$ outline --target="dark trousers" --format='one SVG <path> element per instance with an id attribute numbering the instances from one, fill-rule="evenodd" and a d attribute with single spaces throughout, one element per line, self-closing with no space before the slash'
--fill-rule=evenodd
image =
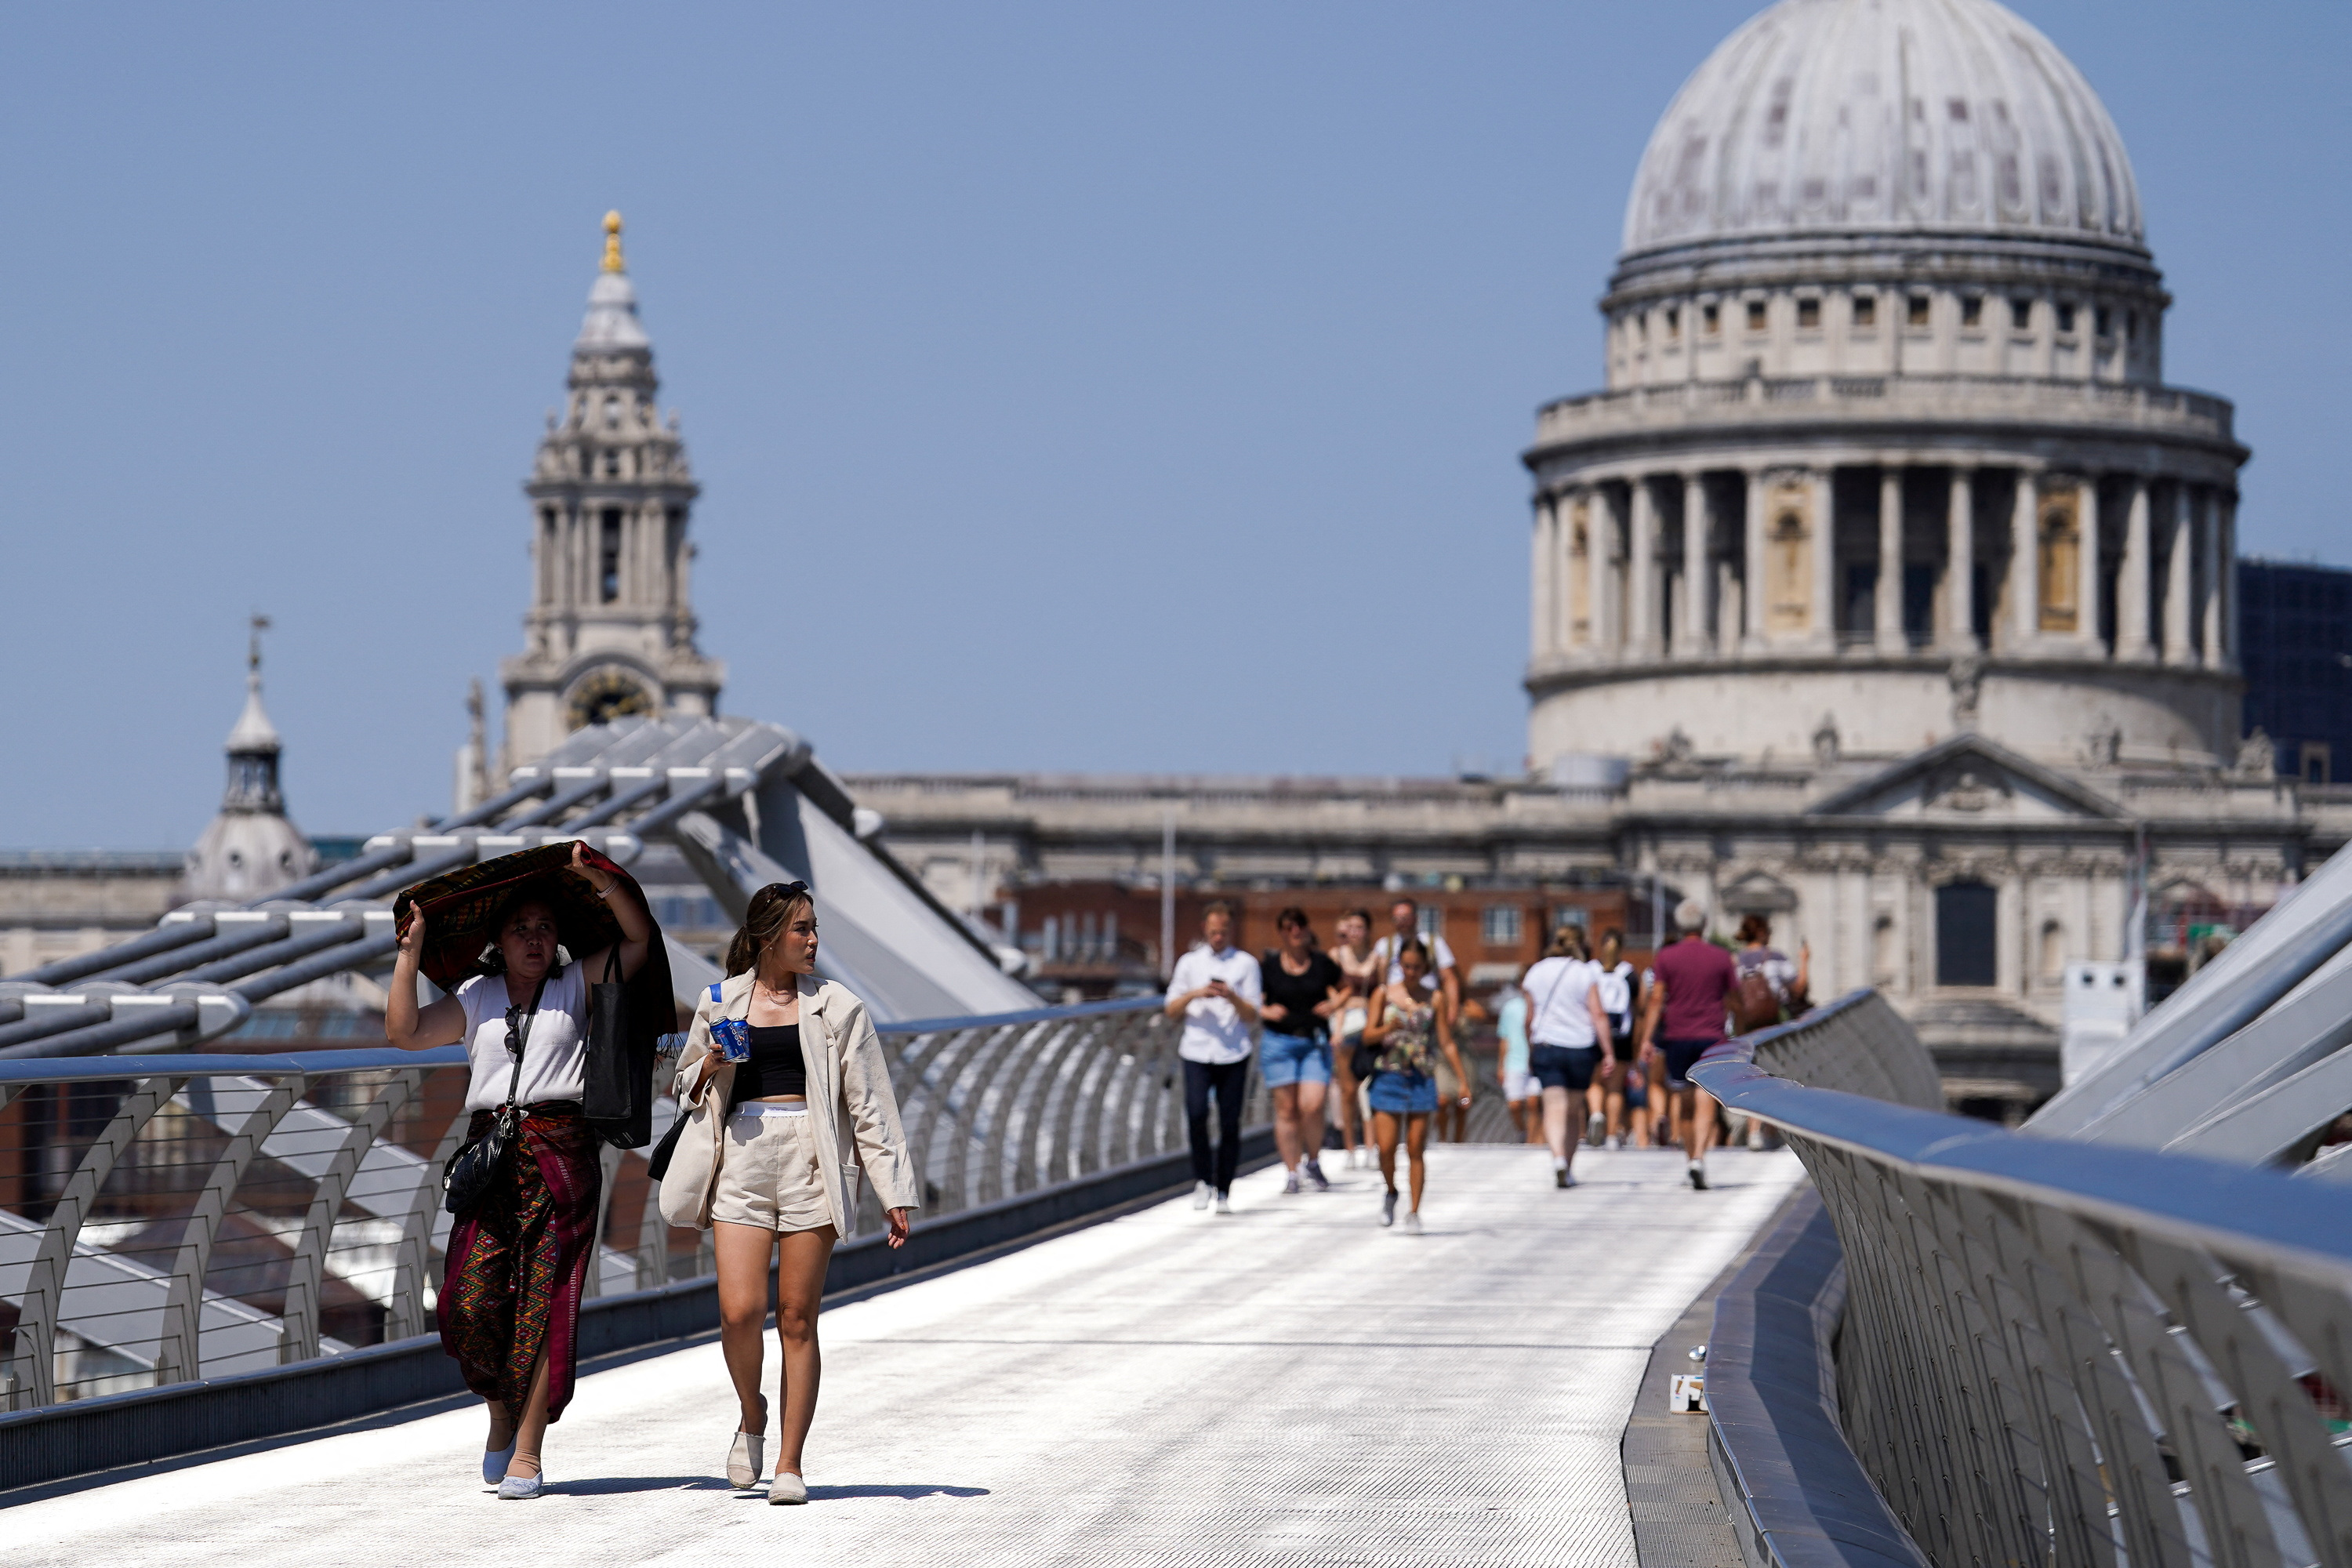
<path id="1" fill-rule="evenodd" d="M 1228 1064 L 1211 1064 L 1184 1059 L 1185 1105 L 1190 1138 L 1192 1170 L 1195 1182 L 1211 1182 L 1218 1194 L 1229 1192 L 1238 1166 L 1240 1125 L 1247 1089 L 1249 1062 L 1246 1058 Z M 1209 1101 L 1213 1091 L 1217 1102 L 1218 1134 L 1213 1173 Z"/>

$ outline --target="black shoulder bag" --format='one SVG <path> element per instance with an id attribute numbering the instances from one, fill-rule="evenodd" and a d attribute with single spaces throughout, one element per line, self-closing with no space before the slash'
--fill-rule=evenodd
<path id="1" fill-rule="evenodd" d="M 650 1141 L 654 1040 L 650 1034 L 631 1032 L 625 988 L 618 974 L 619 942 L 609 948 L 604 980 L 589 986 L 589 1019 L 584 1058 L 583 1114 L 594 1132 L 605 1143 L 622 1149 L 639 1148 Z"/>
<path id="2" fill-rule="evenodd" d="M 515 1101 L 527 1039 L 547 983 L 544 975 L 535 988 L 528 1011 L 510 1005 L 507 1010 L 507 1044 L 514 1063 L 505 1103 L 499 1107 L 489 1129 L 480 1137 L 466 1142 L 451 1159 L 443 1175 L 444 1206 L 453 1215 L 466 1215 L 480 1204 L 500 1171 L 519 1131 L 521 1114 Z"/>

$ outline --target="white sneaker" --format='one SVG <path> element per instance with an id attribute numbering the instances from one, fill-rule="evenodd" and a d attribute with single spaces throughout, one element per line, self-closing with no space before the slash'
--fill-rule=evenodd
<path id="1" fill-rule="evenodd" d="M 1283 1192 L 1285 1195 L 1298 1195 L 1301 1192 L 1301 1178 L 1297 1170 L 1286 1171 Z"/>
<path id="2" fill-rule="evenodd" d="M 1707 1184 L 1703 1163 L 1697 1160 L 1692 1160 L 1687 1163 L 1686 1174 L 1691 1186 L 1696 1190 L 1707 1190 Z"/>
<path id="3" fill-rule="evenodd" d="M 1586 1127 L 1584 1142 L 1590 1144 L 1598 1145 L 1602 1142 L 1605 1132 L 1605 1118 L 1602 1113 L 1593 1112 L 1589 1115 Z"/>
<path id="4" fill-rule="evenodd" d="M 1407 1212 L 1403 1221 L 1403 1232 L 1409 1236 L 1420 1236 L 1423 1232 L 1421 1220 L 1417 1211 Z"/>
<path id="5" fill-rule="evenodd" d="M 1213 1195 L 1213 1189 L 1210 1184 L 1204 1182 L 1196 1182 L 1192 1197 L 1192 1207 L 1196 1210 L 1207 1209 Z"/>
<path id="6" fill-rule="evenodd" d="M 1234 1213 L 1228 1194 L 1220 1193 L 1214 1195 L 1214 1213 L 1220 1215 L 1230 1215 Z"/>
<path id="7" fill-rule="evenodd" d="M 1384 1194 L 1380 1224 L 1384 1227 L 1393 1226 L 1400 1194 L 1392 1188 Z"/>

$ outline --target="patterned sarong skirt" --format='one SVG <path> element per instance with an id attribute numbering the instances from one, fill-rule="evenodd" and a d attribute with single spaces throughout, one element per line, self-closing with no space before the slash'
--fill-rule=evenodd
<path id="1" fill-rule="evenodd" d="M 578 1319 L 588 1269 L 593 1266 L 602 1165 L 596 1138 L 576 1109 L 547 1115 L 529 1106 L 520 1136 L 492 1188 L 471 1214 L 457 1218 L 448 1236 L 446 1279 L 436 1307 L 445 1350 L 458 1362 L 468 1387 L 480 1397 L 502 1403 L 511 1419 L 520 1420 L 541 1351 L 549 1361 L 549 1420 L 559 1418 L 571 1395 L 576 1369 Z M 494 1112 L 476 1111 L 467 1136 L 479 1137 L 489 1128 Z"/>

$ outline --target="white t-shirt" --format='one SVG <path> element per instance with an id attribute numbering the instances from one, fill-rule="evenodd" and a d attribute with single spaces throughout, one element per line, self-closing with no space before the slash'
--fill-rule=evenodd
<path id="1" fill-rule="evenodd" d="M 1533 964 L 1520 984 L 1529 1001 L 1528 1037 L 1531 1045 L 1570 1048 L 1592 1047 L 1598 1044 L 1587 998 L 1601 976 L 1597 965 L 1589 962 L 1554 956 Z"/>
<path id="2" fill-rule="evenodd" d="M 1442 935 L 1433 932 L 1423 935 L 1419 939 L 1433 958 L 1434 967 L 1424 976 L 1423 988 L 1433 991 L 1440 984 L 1443 970 L 1455 967 L 1454 955 Z M 1402 950 L 1402 945 L 1392 934 L 1381 939 L 1375 943 L 1370 955 L 1374 962 L 1385 964 L 1388 984 L 1401 984 L 1403 978 L 1401 963 L 1395 955 Z"/>
<path id="3" fill-rule="evenodd" d="M 524 1105 L 551 1100 L 578 1100 L 584 1095 L 587 993 L 579 964 L 573 963 L 549 979 L 528 1032 L 515 1103 Z M 454 994 L 466 1011 L 465 1042 L 470 1059 L 470 1079 L 466 1110 L 495 1109 L 505 1103 L 515 1060 L 507 1049 L 506 1009 L 510 1005 L 505 975 L 468 978 Z"/>
<path id="4" fill-rule="evenodd" d="M 1225 1064 L 1247 1059 L 1252 1048 L 1249 1027 L 1234 1004 L 1213 996 L 1196 999 L 1186 1007 L 1178 1050 L 1181 1058 L 1213 1064 Z M 1263 1000 L 1262 979 L 1258 960 L 1238 947 L 1229 947 L 1221 954 L 1200 945 L 1179 957 L 1167 992 L 1170 999 L 1221 979 L 1255 1006 Z"/>

